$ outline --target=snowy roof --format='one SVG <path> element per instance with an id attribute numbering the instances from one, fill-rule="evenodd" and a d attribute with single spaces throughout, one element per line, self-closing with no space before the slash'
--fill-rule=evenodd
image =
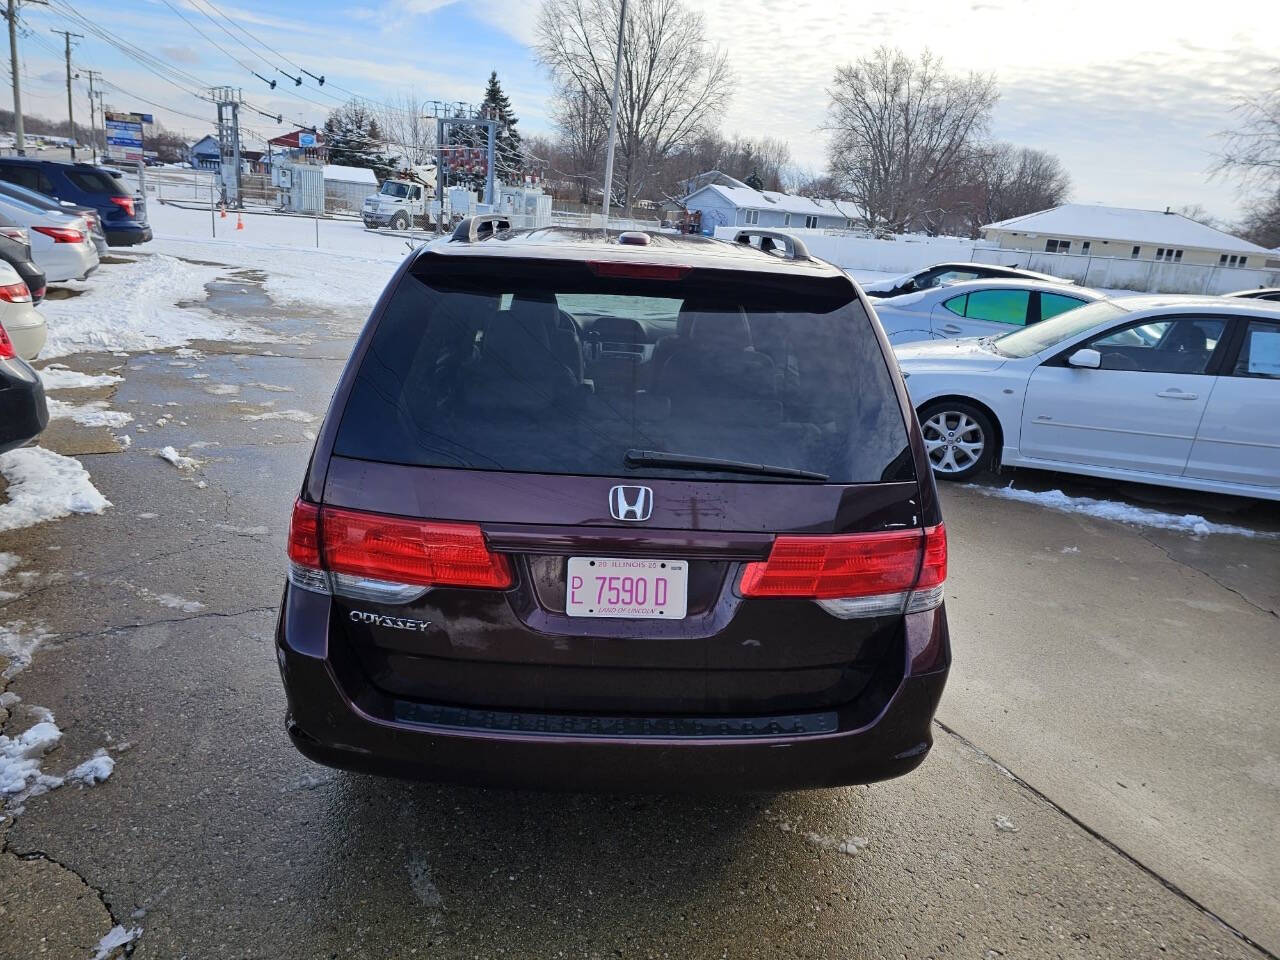
<path id="1" fill-rule="evenodd" d="M 377 178 L 371 169 L 332 164 L 325 164 L 323 168 L 323 176 L 326 181 L 337 181 L 377 185 Z"/>
<path id="2" fill-rule="evenodd" d="M 794 196 L 774 191 L 758 191 L 746 186 L 734 187 L 718 184 L 711 184 L 691 193 L 684 202 L 704 191 L 714 191 L 739 209 L 773 210 L 800 215 L 816 215 L 833 216 L 846 219 L 859 217 L 858 208 L 853 203 Z"/>
<path id="3" fill-rule="evenodd" d="M 986 225 L 983 230 L 1008 230 L 1047 235 L 1115 240 L 1140 244 L 1160 244 L 1213 250 L 1263 254 L 1267 252 L 1264 248 L 1176 213 L 1085 204 L 1064 204 L 1050 209 Z"/>

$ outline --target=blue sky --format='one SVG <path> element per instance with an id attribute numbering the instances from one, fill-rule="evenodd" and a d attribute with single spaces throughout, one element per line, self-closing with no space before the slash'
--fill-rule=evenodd
<path id="1" fill-rule="evenodd" d="M 1232 123 L 1232 100 L 1278 82 L 1280 9 L 1273 0 L 1237 0 L 1220 8 L 1144 0 L 970 0 L 686 0 L 704 14 L 709 34 L 727 53 L 741 87 L 723 121 L 723 132 L 785 138 L 798 164 L 816 171 L 825 164 L 825 92 L 836 67 L 885 42 L 914 52 L 928 46 L 953 69 L 993 72 L 1003 93 L 994 115 L 993 135 L 1058 153 L 1074 177 L 1073 200 L 1153 208 L 1199 203 L 1221 217 L 1238 216 L 1242 202 L 1231 183 L 1208 178 L 1217 132 Z M 390 101 L 409 94 L 425 99 L 478 100 L 490 70 L 496 68 L 526 131 L 547 132 L 549 83 L 531 52 L 538 0 L 272 1 L 253 7 L 240 0 L 215 1 L 217 9 L 288 59 L 362 96 Z M 60 39 L 47 30 L 67 28 L 86 35 L 72 55 L 76 64 L 104 72 L 111 107 L 152 111 L 167 125 L 195 137 L 212 128 L 211 107 L 140 66 L 67 15 L 68 8 L 163 59 L 202 83 L 239 85 L 252 105 L 287 115 L 284 126 L 250 112 L 247 126 L 268 136 L 289 128 L 288 119 L 317 123 L 344 93 L 328 85 L 319 91 L 310 80 L 298 91 L 271 67 L 291 65 L 230 26 L 200 0 L 53 0 L 52 6 L 22 8 L 29 35 L 22 38 L 25 112 L 62 117 L 66 109 Z M 245 65 L 281 81 L 274 92 L 247 72 Z M 88 115 L 83 83 L 76 81 L 76 115 Z"/>

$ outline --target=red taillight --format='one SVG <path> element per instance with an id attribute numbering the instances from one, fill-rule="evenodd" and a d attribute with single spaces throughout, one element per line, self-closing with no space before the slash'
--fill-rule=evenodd
<path id="1" fill-rule="evenodd" d="M 318 507 L 299 499 L 295 503 L 290 524 L 287 553 L 290 560 L 307 568 L 319 569 L 321 565 L 319 542 L 320 511 Z"/>
<path id="2" fill-rule="evenodd" d="M 134 198 L 126 196 L 112 196 L 110 201 L 123 209 L 126 214 L 130 217 L 134 216 L 135 211 Z"/>
<path id="3" fill-rule="evenodd" d="M 331 507 L 321 508 L 299 501 L 295 505 L 289 540 L 289 557 L 295 564 L 332 573 L 400 584 L 423 586 L 454 586 L 505 589 L 513 582 L 507 557 L 489 552 L 482 530 L 475 524 L 414 520 Z"/>
<path id="4" fill-rule="evenodd" d="M 31 293 L 25 282 L 19 282 L 14 284 L 0 285 L 0 300 L 13 303 L 28 303 L 32 301 Z"/>
<path id="5" fill-rule="evenodd" d="M 44 299 L 47 288 L 42 286 L 33 291 L 33 299 L 37 301 Z"/>
<path id="6" fill-rule="evenodd" d="M 17 242 L 25 244 L 29 242 L 29 238 L 25 229 L 18 227 L 0 226 L 0 235 Z"/>
<path id="7" fill-rule="evenodd" d="M 777 536 L 767 561 L 746 564 L 739 587 L 744 597 L 788 597 L 830 601 L 854 601 L 860 598 L 884 598 L 885 603 L 849 603 L 846 608 L 824 605 L 836 615 L 876 615 L 892 611 L 928 609 L 939 604 L 946 573 L 947 554 L 945 530 L 942 524 L 928 529 L 831 536 Z"/>
<path id="8" fill-rule="evenodd" d="M 693 268 L 689 265 L 677 265 L 607 261 L 589 261 L 587 265 L 592 272 L 599 277 L 662 280 L 679 280 L 686 276 Z"/>
<path id="9" fill-rule="evenodd" d="M 7 359 L 16 357 L 16 352 L 12 342 L 9 337 L 2 324 L 0 324 L 0 359 Z"/>
<path id="10" fill-rule="evenodd" d="M 72 228 L 63 227 L 33 226 L 31 229 L 53 239 L 55 243 L 82 243 L 86 236 L 82 231 Z"/>

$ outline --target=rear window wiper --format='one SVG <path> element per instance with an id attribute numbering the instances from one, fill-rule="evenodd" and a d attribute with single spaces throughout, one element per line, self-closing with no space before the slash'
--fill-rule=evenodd
<path id="1" fill-rule="evenodd" d="M 653 450 L 632 449 L 625 452 L 624 461 L 628 467 L 660 467 L 695 470 L 699 469 L 823 482 L 829 479 L 829 475 L 819 472 L 790 467 Z"/>

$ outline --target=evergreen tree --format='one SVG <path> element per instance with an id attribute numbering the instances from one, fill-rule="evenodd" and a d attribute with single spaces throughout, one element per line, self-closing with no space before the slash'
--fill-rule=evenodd
<path id="1" fill-rule="evenodd" d="M 523 153 L 521 135 L 516 129 L 518 119 L 513 112 L 509 98 L 503 91 L 495 71 L 491 71 L 481 109 L 501 122 L 497 132 L 495 147 L 496 176 L 506 183 L 522 183 Z"/>
<path id="2" fill-rule="evenodd" d="M 743 181 L 747 186 L 755 190 L 760 191 L 764 190 L 764 183 L 757 170 L 753 169 L 752 173 Z"/>
<path id="3" fill-rule="evenodd" d="M 330 164 L 372 169 L 380 180 L 390 176 L 396 169 L 398 158 L 384 153 L 383 134 L 375 118 L 359 101 L 352 101 L 331 113 L 324 125 L 323 132 Z"/>

